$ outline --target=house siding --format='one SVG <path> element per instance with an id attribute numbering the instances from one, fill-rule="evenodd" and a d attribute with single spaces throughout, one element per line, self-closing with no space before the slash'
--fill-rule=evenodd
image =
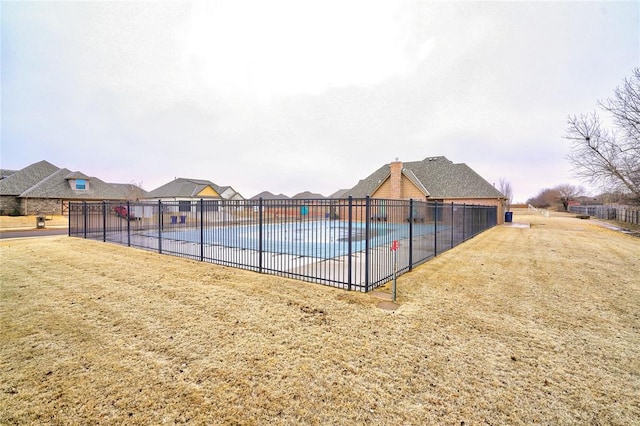
<path id="1" fill-rule="evenodd" d="M 387 179 L 377 190 L 373 195 L 372 193 L 372 197 L 384 199 L 391 199 L 392 197 L 392 191 L 390 179 Z"/>
<path id="2" fill-rule="evenodd" d="M 420 189 L 413 184 L 410 180 L 403 176 L 402 178 L 401 193 L 401 199 L 412 199 L 421 200 L 425 199 L 425 196 Z"/>
<path id="3" fill-rule="evenodd" d="M 372 198 L 391 199 L 409 199 L 422 200 L 426 199 L 425 195 L 422 192 L 416 185 L 403 175 L 400 180 L 400 185 L 393 185 L 391 177 L 384 182 L 372 195 Z"/>
<path id="4" fill-rule="evenodd" d="M 17 214 L 22 214 L 20 202 L 18 198 L 14 196 L 8 196 L 4 195 L 0 197 L 0 215 Z"/>
<path id="5" fill-rule="evenodd" d="M 220 195 L 213 189 L 209 186 L 208 186 L 205 188 L 197 194 L 197 197 L 220 197 Z"/>
<path id="6" fill-rule="evenodd" d="M 0 196 L 0 215 L 7 215 L 12 214 L 25 215 L 48 214 L 62 214 L 62 201 L 58 199 L 34 198 L 20 198 L 13 196 Z"/>
<path id="7" fill-rule="evenodd" d="M 22 198 L 21 201 L 21 209 L 24 215 L 47 214 L 62 214 L 62 201 L 59 199 L 35 198 Z"/>

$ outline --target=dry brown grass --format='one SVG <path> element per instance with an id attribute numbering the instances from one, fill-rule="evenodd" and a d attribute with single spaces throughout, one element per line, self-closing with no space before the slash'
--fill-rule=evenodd
<path id="1" fill-rule="evenodd" d="M 517 212 L 513 220 L 532 223 L 531 230 L 499 226 L 439 256 L 398 280 L 399 310 L 381 310 L 372 296 L 84 240 L 61 237 L 1 241 L 0 424 L 152 424 L 175 423 L 216 424 L 608 424 L 628 425 L 640 422 L 640 240 L 565 215 L 546 217 Z"/>
<path id="2" fill-rule="evenodd" d="M 29 215 L 27 216 L 0 216 L 0 230 L 15 230 L 36 229 L 36 215 Z M 69 220 L 68 216 L 56 215 L 45 215 L 45 228 L 63 228 L 68 226 Z"/>

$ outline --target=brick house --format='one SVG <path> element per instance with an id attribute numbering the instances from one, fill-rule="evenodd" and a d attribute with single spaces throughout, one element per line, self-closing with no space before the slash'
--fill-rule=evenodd
<path id="1" fill-rule="evenodd" d="M 0 214 L 16 214 L 20 215 L 43 214 L 67 214 L 69 201 L 93 201 L 135 199 L 142 198 L 146 192 L 135 185 L 127 184 L 115 184 L 107 183 L 95 177 L 88 176 L 81 172 L 73 172 L 67 169 L 58 167 L 46 161 L 41 161 L 30 165 L 20 170 L 9 173 L 0 182 Z"/>
<path id="2" fill-rule="evenodd" d="M 498 223 L 502 223 L 504 219 L 506 197 L 497 189 L 464 163 L 455 164 L 445 157 L 438 157 L 428 157 L 421 161 L 405 162 L 396 161 L 382 166 L 370 175 L 363 179 L 355 186 L 346 192 L 345 196 L 362 197 L 370 196 L 372 198 L 406 200 L 410 199 L 419 200 L 436 201 L 444 203 L 468 204 L 496 206 L 497 210 Z"/>

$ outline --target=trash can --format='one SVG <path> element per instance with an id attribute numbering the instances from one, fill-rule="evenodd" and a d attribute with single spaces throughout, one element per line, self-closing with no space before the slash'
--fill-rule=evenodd
<path id="1" fill-rule="evenodd" d="M 177 224 L 177 216 L 170 216 L 171 224 Z"/>
<path id="2" fill-rule="evenodd" d="M 513 216 L 513 212 L 505 212 L 505 222 L 507 223 L 511 223 L 512 221 Z"/>
<path id="3" fill-rule="evenodd" d="M 180 218 L 180 222 L 181 224 L 185 224 L 186 222 L 186 217 L 185 215 L 181 215 Z"/>
<path id="4" fill-rule="evenodd" d="M 46 220 L 44 216 L 36 216 L 36 225 L 37 229 L 41 229 L 45 228 L 45 220 Z"/>

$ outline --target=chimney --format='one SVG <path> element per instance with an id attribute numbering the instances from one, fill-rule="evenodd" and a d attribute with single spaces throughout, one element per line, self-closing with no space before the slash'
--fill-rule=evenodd
<path id="1" fill-rule="evenodd" d="M 396 160 L 390 164 L 390 198 L 395 199 L 401 199 L 402 191 L 402 175 L 403 163 L 396 158 Z"/>

